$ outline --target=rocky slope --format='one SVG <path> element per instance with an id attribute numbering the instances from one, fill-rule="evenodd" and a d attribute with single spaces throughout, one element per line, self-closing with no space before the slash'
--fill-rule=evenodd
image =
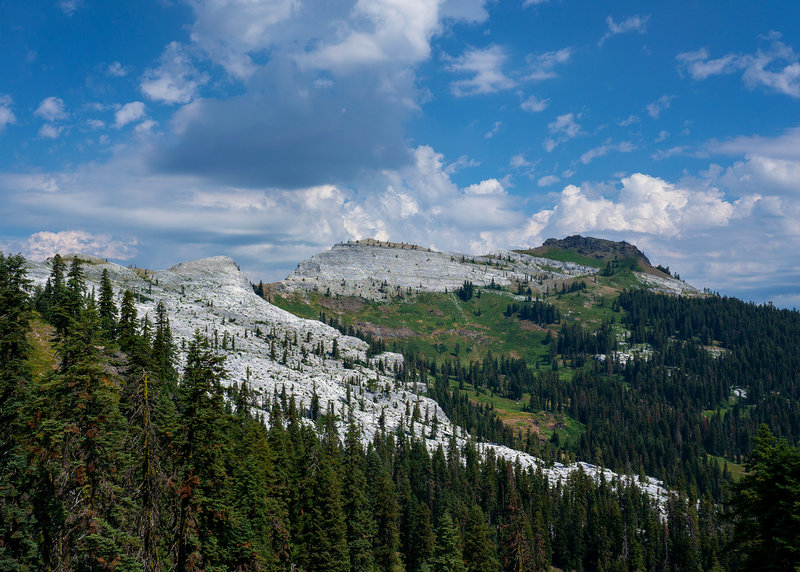
<path id="1" fill-rule="evenodd" d="M 362 428 L 364 441 L 372 440 L 382 416 L 389 431 L 405 430 L 425 439 L 430 448 L 446 445 L 453 434 L 462 446 L 468 437 L 464 431 L 452 425 L 435 402 L 422 395 L 424 387 L 399 384 L 390 373 L 395 365 L 402 363 L 402 356 L 388 352 L 367 360 L 365 341 L 346 336 L 318 321 L 302 319 L 276 307 L 254 294 L 249 282 L 230 257 L 218 257 L 182 263 L 163 271 L 155 272 L 115 265 L 93 257 L 81 256 L 85 261 L 88 290 L 98 290 L 102 271 L 107 269 L 118 294 L 127 289 L 136 294 L 139 317 L 154 316 L 157 303 L 162 300 L 168 309 L 172 331 L 183 361 L 186 344 L 197 330 L 212 339 L 221 340 L 219 352 L 225 356 L 229 383 L 248 382 L 262 400 L 269 401 L 285 387 L 287 394 L 295 394 L 298 405 L 309 408 L 314 392 L 318 395 L 322 411 L 330 404 L 339 415 L 342 435 L 350 410 Z M 391 253 L 415 252 L 416 260 L 430 269 L 452 262 L 450 256 L 395 246 L 381 246 L 374 249 L 384 254 L 383 260 L 391 260 Z M 493 444 L 483 443 L 478 446 L 483 451 L 490 449 L 503 458 L 518 459 L 523 466 L 537 467 L 542 463 L 530 455 Z M 598 477 L 600 469 L 584 463 L 567 466 L 557 464 L 543 469 L 553 479 L 560 479 L 578 467 Z M 47 263 L 30 263 L 29 275 L 39 287 L 46 282 L 51 269 Z M 476 259 L 474 277 L 500 279 L 502 271 L 480 267 Z M 428 424 L 412 423 L 410 413 L 415 405 L 432 420 Z M 653 495 L 662 497 L 665 491 L 655 479 L 648 479 L 642 485 Z M 451 287 L 464 279 L 455 272 L 440 282 Z M 438 431 L 431 437 L 433 416 L 438 419 Z M 330 356 L 335 343 L 338 348 L 339 358 Z M 320 343 L 324 349 L 323 356 L 316 354 Z M 607 480 L 614 477 L 613 473 L 605 471 Z M 359 280 L 370 281 L 365 273 Z"/>
<path id="2" fill-rule="evenodd" d="M 569 262 L 562 262 L 505 250 L 500 250 L 481 256 L 458 253 L 439 252 L 414 245 L 376 241 L 371 239 L 336 244 L 330 250 L 320 253 L 301 263 L 281 284 L 288 291 L 310 290 L 337 295 L 351 295 L 377 300 L 423 292 L 438 292 L 451 291 L 470 280 L 474 285 L 487 286 L 493 282 L 505 286 L 518 281 L 529 283 L 535 289 L 544 291 L 547 286 L 572 278 L 596 273 L 598 269 Z"/>
<path id="3" fill-rule="evenodd" d="M 523 283 L 534 291 L 544 292 L 572 279 L 597 274 L 603 265 L 587 265 L 545 257 L 550 247 L 571 251 L 599 263 L 629 257 L 639 262 L 644 272 L 634 273 L 642 285 L 661 291 L 684 295 L 696 293 L 697 289 L 686 283 L 658 271 L 651 266 L 646 256 L 633 245 L 588 237 L 573 236 L 559 241 L 548 239 L 542 247 L 527 252 L 499 250 L 483 255 L 476 255 L 451 252 L 439 252 L 411 244 L 384 242 L 368 239 L 336 244 L 330 249 L 299 263 L 296 269 L 277 286 L 280 291 L 314 291 L 331 295 L 356 296 L 372 300 L 385 300 L 425 292 L 451 292 L 468 280 L 477 286 L 488 286 L 493 282 L 498 285 L 507 286 Z"/>

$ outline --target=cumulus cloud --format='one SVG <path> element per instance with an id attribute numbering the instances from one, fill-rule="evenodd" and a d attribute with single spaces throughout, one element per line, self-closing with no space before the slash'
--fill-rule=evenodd
<path id="1" fill-rule="evenodd" d="M 198 89 L 208 81 L 208 75 L 200 72 L 193 66 L 184 47 L 177 42 L 171 42 L 166 47 L 160 58 L 160 65 L 154 69 L 149 69 L 145 72 L 141 82 L 140 88 L 143 94 L 153 100 L 169 104 L 182 104 L 190 102 L 196 97 Z"/>
<path id="2" fill-rule="evenodd" d="M 13 102 L 12 98 L 6 94 L 0 94 L 0 134 L 4 131 L 7 125 L 12 124 L 16 122 L 16 118 L 11 109 Z"/>
<path id="3" fill-rule="evenodd" d="M 120 240 L 104 234 L 97 235 L 81 230 L 68 230 L 57 232 L 41 231 L 32 235 L 27 239 L 16 244 L 21 252 L 31 259 L 40 261 L 53 256 L 57 253 L 64 254 L 74 253 L 87 254 L 105 258 L 112 258 L 122 260 L 128 260 L 136 255 L 137 239 Z"/>
<path id="4" fill-rule="evenodd" d="M 34 114 L 46 121 L 53 122 L 65 119 L 68 117 L 63 100 L 57 97 L 48 97 L 41 102 L 35 111 Z"/>
<path id="5" fill-rule="evenodd" d="M 549 99 L 540 100 L 534 95 L 530 95 L 526 100 L 521 103 L 520 107 L 524 110 L 533 113 L 544 111 L 548 107 L 550 103 Z"/>
<path id="6" fill-rule="evenodd" d="M 622 186 L 615 199 L 594 193 L 592 189 L 569 185 L 563 189 L 557 203 L 549 216 L 549 227 L 562 233 L 596 231 L 634 232 L 673 237 L 680 236 L 684 231 L 726 225 L 734 214 L 735 206 L 726 200 L 718 189 L 692 190 L 676 186 L 661 179 L 640 173 L 621 179 Z"/>
<path id="7" fill-rule="evenodd" d="M 448 69 L 454 72 L 462 72 L 473 75 L 469 79 L 458 80 L 451 83 L 451 92 L 457 96 L 465 96 L 492 93 L 512 88 L 516 85 L 514 81 L 503 73 L 502 67 L 507 58 L 505 51 L 499 46 L 493 45 L 483 49 L 470 48 L 457 58 L 452 59 Z"/>
<path id="8" fill-rule="evenodd" d="M 391 0 L 361 0 L 355 3 L 330 3 L 315 6 L 313 11 L 305 10 L 299 0 L 268 0 L 261 2 L 246 0 L 232 0 L 222 3 L 212 0 L 190 0 L 197 18 L 191 33 L 193 42 L 237 79 L 248 79 L 256 73 L 259 67 L 253 56 L 267 54 L 275 56 L 282 52 L 301 66 L 338 72 L 346 72 L 364 66 L 380 65 L 389 62 L 415 63 L 429 58 L 431 38 L 442 31 L 442 19 L 473 22 L 482 21 L 487 17 L 482 2 L 475 0 L 442 3 L 417 0 L 398 2 Z"/>
<path id="9" fill-rule="evenodd" d="M 146 112 L 144 103 L 139 101 L 127 103 L 115 112 L 115 120 L 114 127 L 119 129 L 128 124 L 139 120 L 145 117 Z"/>
<path id="10" fill-rule="evenodd" d="M 545 149 L 549 152 L 553 150 L 556 146 L 562 143 L 574 138 L 582 133 L 580 125 L 575 121 L 575 117 L 573 113 L 569 113 L 558 116 L 553 122 L 548 124 L 548 128 L 553 137 L 546 139 L 544 144 Z"/>
<path id="11" fill-rule="evenodd" d="M 651 118 L 656 119 L 660 117 L 661 113 L 670 107 L 671 103 L 675 96 L 671 95 L 664 95 L 647 105 L 646 109 Z"/>
<path id="12" fill-rule="evenodd" d="M 479 183 L 470 185 L 464 189 L 465 194 L 472 195 L 490 195 L 494 194 L 498 195 L 507 194 L 502 184 L 496 179 L 493 178 L 482 181 Z"/>
<path id="13" fill-rule="evenodd" d="M 612 16 L 608 16 L 606 20 L 608 30 L 600 40 L 598 44 L 602 45 L 608 39 L 618 34 L 631 33 L 645 34 L 650 16 L 634 15 L 620 22 L 615 22 Z"/>
<path id="14" fill-rule="evenodd" d="M 712 76 L 741 72 L 744 83 L 750 89 L 760 86 L 794 98 L 800 98 L 800 56 L 789 46 L 780 40 L 780 34 L 772 33 L 767 37 L 772 41 L 767 49 L 759 49 L 755 54 L 742 54 L 730 53 L 717 58 L 711 58 L 708 48 L 704 47 L 694 51 L 678 54 L 679 69 L 684 70 L 695 80 L 704 80 Z"/>

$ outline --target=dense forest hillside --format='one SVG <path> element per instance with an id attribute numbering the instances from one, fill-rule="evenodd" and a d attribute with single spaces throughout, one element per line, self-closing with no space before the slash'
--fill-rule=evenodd
<path id="1" fill-rule="evenodd" d="M 154 285 L 149 291 L 124 289 L 104 267 L 97 286 L 91 289 L 80 257 L 52 259 L 45 282 L 34 289 L 21 256 L 0 257 L 0 570 L 528 570 L 694 570 L 762 568 L 788 570 L 800 563 L 795 503 L 800 502 L 800 450 L 797 446 L 797 368 L 798 314 L 712 296 L 688 299 L 616 286 L 630 282 L 629 268 L 594 281 L 574 281 L 542 296 L 467 283 L 446 295 L 461 313 L 491 311 L 496 324 L 523 325 L 539 349 L 531 354 L 493 353 L 491 347 L 468 346 L 469 330 L 454 335 L 466 345 L 414 349 L 405 337 L 383 338 L 357 327 L 360 307 L 327 296 L 273 300 L 304 311 L 329 310 L 309 340 L 297 335 L 306 324 L 282 318 L 280 333 L 254 321 L 234 336 L 230 320 L 244 319 L 222 308 L 220 282 L 214 299 L 197 299 L 197 283 L 215 280 L 208 266 L 192 266 L 192 283 L 156 284 L 157 276 L 141 271 Z M 295 382 L 254 390 L 259 372 L 241 368 L 241 349 L 254 340 L 265 346 L 272 374 L 292 370 Z M 348 391 L 336 402 L 301 381 L 322 371 L 367 375 L 363 382 L 343 383 Z M 630 480 L 580 464 L 567 473 L 552 472 L 558 461 L 587 460 L 641 476 Z M 181 287 L 186 306 L 172 307 L 151 297 L 155 312 L 143 315 L 141 299 Z M 488 440 L 541 456 L 546 462 L 530 464 L 480 442 Z M 213 302 L 220 327 L 185 332 Z M 361 420 L 370 400 L 386 403 L 369 434 Z M 658 474 L 672 490 L 664 496 L 654 494 L 646 473 Z M 387 376 L 392 387 L 368 389 L 370 375 Z M 371 361 L 390 345 L 405 358 Z M 401 387 L 419 387 L 406 402 L 393 397 Z M 336 330 L 362 336 L 363 342 L 340 336 Z M 413 309 L 408 320 L 426 321 Z"/>

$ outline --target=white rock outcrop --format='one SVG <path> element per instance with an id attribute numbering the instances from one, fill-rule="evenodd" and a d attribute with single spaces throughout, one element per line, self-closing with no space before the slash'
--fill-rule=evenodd
<path id="1" fill-rule="evenodd" d="M 423 292 L 437 292 L 452 291 L 468 280 L 477 286 L 487 286 L 493 283 L 503 286 L 519 282 L 527 283 L 533 290 L 544 291 L 548 285 L 574 277 L 596 274 L 596 268 L 536 257 L 505 250 L 500 250 L 481 256 L 436 251 L 414 245 L 376 241 L 371 238 L 357 241 L 341 243 L 302 262 L 282 283 L 282 287 L 290 291 L 312 290 L 333 295 L 348 295 L 377 300 Z"/>

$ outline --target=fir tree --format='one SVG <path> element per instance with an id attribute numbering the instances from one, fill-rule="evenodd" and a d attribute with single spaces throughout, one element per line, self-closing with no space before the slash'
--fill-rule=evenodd
<path id="1" fill-rule="evenodd" d="M 114 300 L 114 293 L 108 271 L 105 267 L 102 272 L 98 307 L 101 323 L 101 328 L 107 338 L 111 340 L 115 339 L 116 332 L 117 310 Z"/>
<path id="2" fill-rule="evenodd" d="M 459 545 L 459 532 L 457 527 L 450 516 L 449 512 L 445 511 L 437 523 L 435 556 L 431 563 L 431 570 L 434 572 L 466 572 L 466 568 L 463 561 L 461 549 Z"/>

